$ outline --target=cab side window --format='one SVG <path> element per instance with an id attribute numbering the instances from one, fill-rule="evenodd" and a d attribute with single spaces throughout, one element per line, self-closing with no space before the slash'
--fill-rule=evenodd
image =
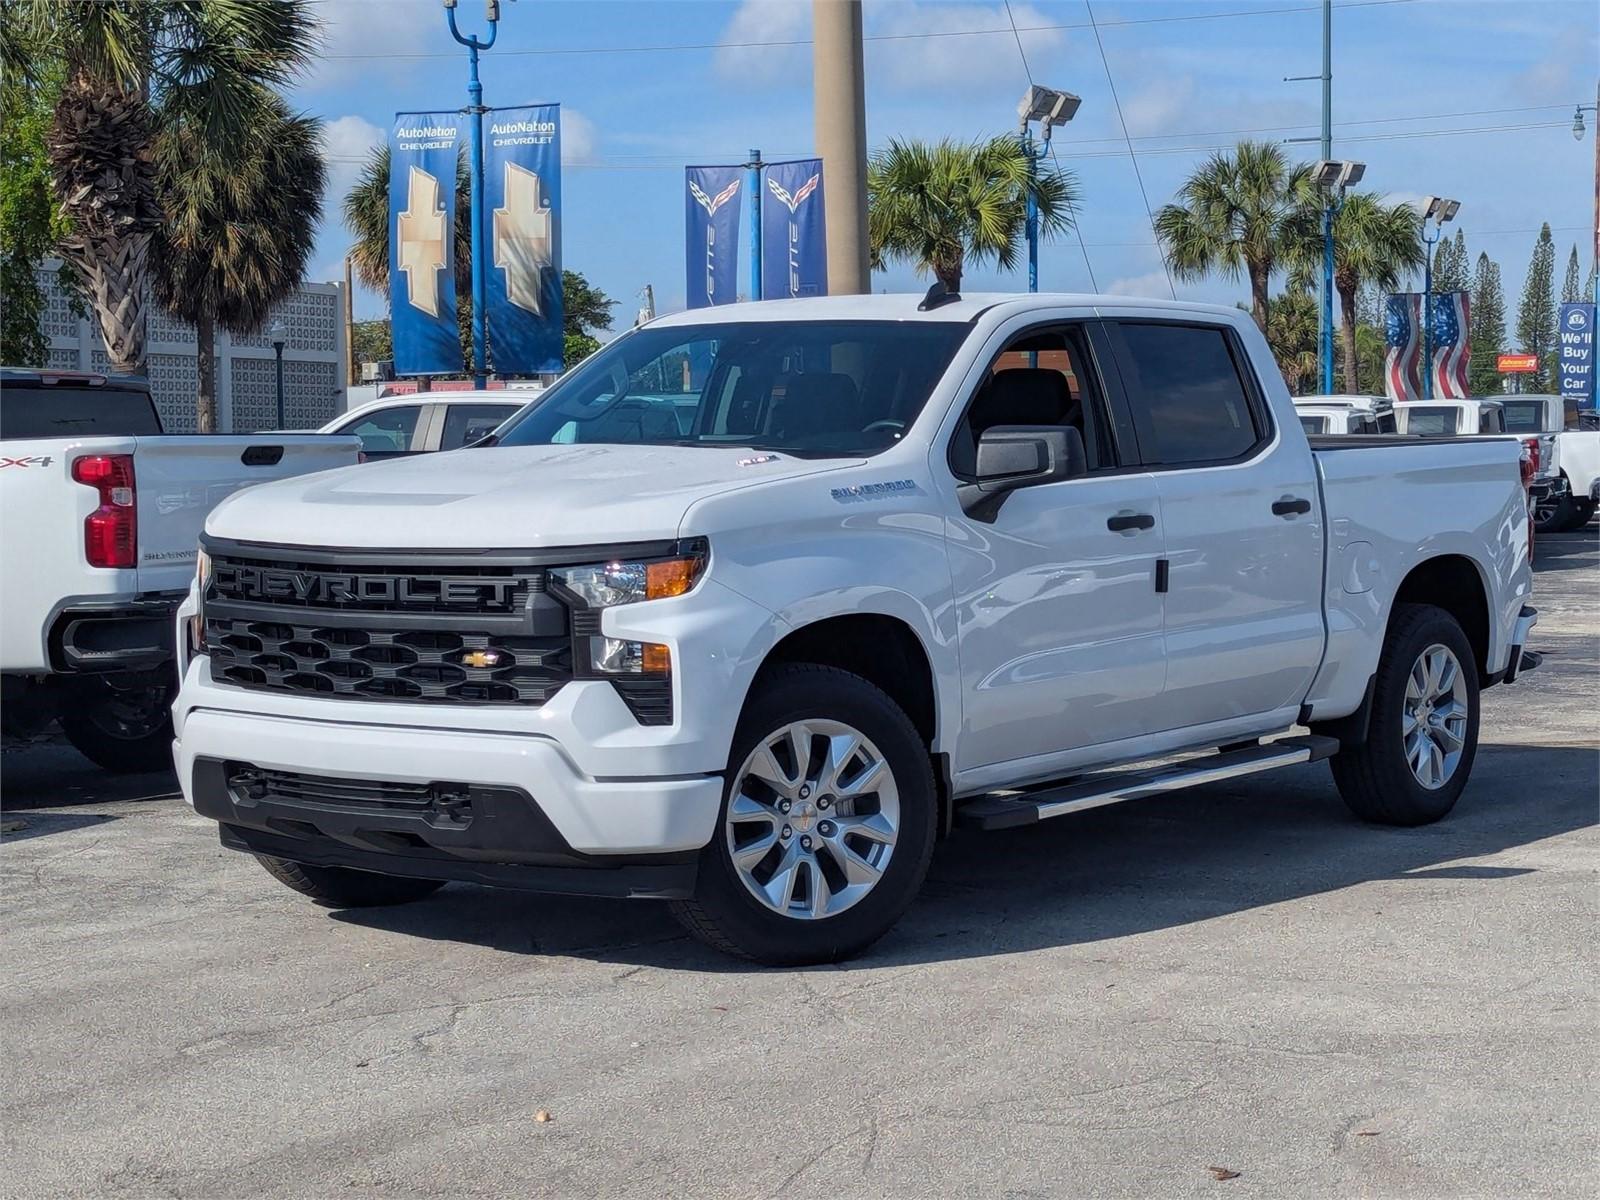
<path id="1" fill-rule="evenodd" d="M 419 405 L 407 405 L 381 409 L 342 427 L 338 432 L 356 435 L 361 443 L 362 451 L 368 454 L 383 453 L 391 454 L 409 451 L 421 410 Z"/>
<path id="2" fill-rule="evenodd" d="M 1253 402 L 1231 337 L 1225 328 L 1161 322 L 1120 321 L 1109 325 L 1119 345 L 1118 360 L 1145 464 L 1179 466 L 1228 461 L 1245 457 L 1267 438 L 1267 419 Z"/>
<path id="3" fill-rule="evenodd" d="M 976 444 L 986 430 L 1004 426 L 1060 426 L 1076 428 L 1082 437 L 1090 471 L 1114 467 L 1116 462 L 1106 410 L 1089 363 L 1086 340 L 1081 327 L 1065 326 L 1029 331 L 1015 337 L 996 356 L 974 394 L 951 441 L 949 460 L 954 475 L 968 479 L 975 477 Z"/>

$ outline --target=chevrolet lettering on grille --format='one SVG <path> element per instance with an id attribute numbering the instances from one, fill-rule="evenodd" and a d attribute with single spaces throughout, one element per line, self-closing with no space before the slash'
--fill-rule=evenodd
<path id="1" fill-rule="evenodd" d="M 386 603 L 401 607 L 409 605 L 451 606 L 466 609 L 509 604 L 518 584 L 518 580 L 432 576 L 417 578 L 400 575 L 369 575 L 245 567 L 217 563 L 212 582 L 219 596 L 242 601 L 265 601 L 286 600 L 314 604 Z"/>

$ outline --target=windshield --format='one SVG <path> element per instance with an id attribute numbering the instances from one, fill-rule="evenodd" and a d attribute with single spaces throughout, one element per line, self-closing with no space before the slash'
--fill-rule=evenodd
<path id="1" fill-rule="evenodd" d="M 1506 400 L 1502 402 L 1505 428 L 1507 432 L 1524 433 L 1542 433 L 1545 404 L 1543 400 L 1529 401 Z"/>
<path id="2" fill-rule="evenodd" d="M 110 386 L 35 385 L 7 382 L 0 391 L 0 436 L 10 439 L 62 437 L 159 435 L 163 430 L 148 391 Z"/>
<path id="3" fill-rule="evenodd" d="M 642 329 L 613 341 L 556 384 L 498 438 L 501 445 L 592 444 L 601 443 L 746 447 L 812 457 L 852 457 L 876 453 L 894 443 L 917 417 L 969 327 L 957 322 L 812 321 L 719 323 Z"/>

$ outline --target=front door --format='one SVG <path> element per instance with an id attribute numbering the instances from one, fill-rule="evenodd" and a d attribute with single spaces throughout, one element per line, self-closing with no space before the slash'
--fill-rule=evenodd
<path id="1" fill-rule="evenodd" d="M 1149 731 L 1150 705 L 1164 689 L 1161 597 L 1156 590 L 1156 564 L 1163 547 L 1162 517 L 1154 477 L 1125 466 L 1108 412 L 1088 326 L 1068 323 L 1041 326 L 1035 316 L 999 333 L 990 363 L 950 436 L 947 461 L 954 481 L 971 477 L 976 439 L 986 428 L 1009 425 L 1071 425 L 1083 434 L 1090 469 L 1087 476 L 1017 490 L 1008 496 L 992 523 L 970 518 L 952 501 L 948 541 L 961 665 L 964 720 L 955 769 L 960 774 L 1052 755 Z M 1004 773 L 1016 778 L 1029 773 L 1023 766 Z"/>

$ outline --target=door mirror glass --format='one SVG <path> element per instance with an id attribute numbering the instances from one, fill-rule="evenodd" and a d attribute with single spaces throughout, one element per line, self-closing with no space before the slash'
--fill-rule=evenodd
<path id="1" fill-rule="evenodd" d="M 1007 495 L 1018 488 L 1080 477 L 1087 474 L 1087 458 L 1081 433 L 1073 426 L 997 426 L 984 431 L 976 449 L 976 481 L 959 487 L 962 508 L 975 519 L 992 523 Z"/>

